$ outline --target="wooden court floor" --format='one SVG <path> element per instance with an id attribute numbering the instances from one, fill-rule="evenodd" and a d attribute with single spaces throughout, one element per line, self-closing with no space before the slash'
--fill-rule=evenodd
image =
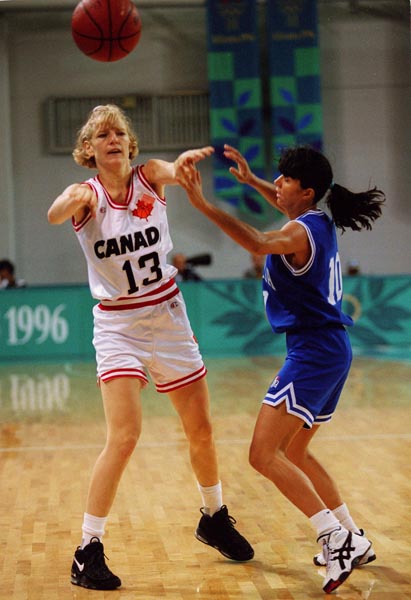
<path id="1" fill-rule="evenodd" d="M 124 581 L 121 589 L 111 592 L 90 591 L 70 585 L 69 574 L 74 549 L 80 542 L 83 507 L 90 471 L 104 440 L 104 421 L 92 363 L 0 366 L 0 598 L 6 600 L 114 599 L 219 600 L 298 600 L 328 598 L 322 591 L 323 570 L 313 565 L 312 558 L 317 549 L 314 532 L 304 516 L 286 501 L 269 482 L 252 470 L 247 461 L 248 447 L 262 396 L 282 359 L 261 356 L 257 358 L 207 360 L 214 426 L 220 461 L 225 503 L 256 551 L 254 560 L 245 564 L 229 562 L 216 551 L 198 542 L 192 535 L 200 517 L 200 499 L 189 464 L 186 445 L 181 428 L 166 396 L 158 396 L 151 387 L 144 392 L 144 418 L 142 438 L 121 482 L 104 541 L 110 567 Z M 411 363 L 356 358 L 335 418 L 320 431 L 312 446 L 338 481 L 353 516 L 374 543 L 377 561 L 356 571 L 332 596 L 343 599 L 411 600 Z"/>

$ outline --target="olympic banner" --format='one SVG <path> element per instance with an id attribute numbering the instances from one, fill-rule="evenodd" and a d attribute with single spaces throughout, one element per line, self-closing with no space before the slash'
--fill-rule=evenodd
<path id="1" fill-rule="evenodd" d="M 308 144 L 319 150 L 322 149 L 323 127 L 321 95 L 320 63 L 317 6 L 317 0 L 267 0 L 268 53 L 270 74 L 269 81 L 271 108 L 271 151 L 273 155 L 271 165 L 278 158 L 282 148 L 299 144 Z"/>
<path id="2" fill-rule="evenodd" d="M 254 172 L 261 177 L 265 177 L 265 158 L 263 128 L 262 93 L 260 71 L 260 58 L 256 0 L 207 0 L 208 46 L 208 65 L 210 100 L 210 120 L 211 142 L 216 149 L 214 157 L 214 188 L 217 197 L 226 201 L 248 215 L 260 219 L 267 220 L 267 213 L 272 218 L 272 209 L 252 188 L 239 184 L 227 170 L 233 163 L 224 159 L 223 150 L 224 142 L 234 146 L 245 156 Z"/>
<path id="3" fill-rule="evenodd" d="M 0 364 L 4 361 L 35 360 L 50 360 L 76 356 L 79 359 L 93 357 L 92 334 L 92 308 L 96 301 L 91 298 L 88 286 L 73 286 L 54 287 L 27 287 L 19 289 L 7 289 L 0 292 Z"/>
<path id="4" fill-rule="evenodd" d="M 95 361 L 95 352 L 92 344 L 93 328 L 92 306 L 97 302 L 91 297 L 88 285 L 14 289 L 0 292 L 0 367 L 15 362 Z M 204 356 L 219 357 L 285 355 L 285 336 L 273 334 L 264 313 L 264 305 L 260 281 L 247 279 L 227 279 L 179 283 L 184 296 L 191 324 Z M 343 310 L 353 318 L 355 325 L 348 328 L 354 354 L 411 361 L 411 275 L 377 276 L 360 276 L 344 277 L 344 291 Z"/>

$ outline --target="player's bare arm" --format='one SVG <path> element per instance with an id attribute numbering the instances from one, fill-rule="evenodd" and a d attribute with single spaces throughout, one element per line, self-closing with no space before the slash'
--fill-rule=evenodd
<path id="1" fill-rule="evenodd" d="M 97 204 L 97 198 L 93 190 L 86 184 L 72 184 L 65 189 L 54 201 L 48 211 L 48 221 L 52 224 L 60 224 L 74 217 L 78 223 L 90 212 L 94 218 Z"/>
<path id="2" fill-rule="evenodd" d="M 158 159 L 150 159 L 143 167 L 143 173 L 151 185 L 155 188 L 157 193 L 162 197 L 163 193 L 162 185 L 178 185 L 176 177 L 177 170 L 182 166 L 190 162 L 194 164 L 213 154 L 214 148 L 210 146 L 189 150 L 181 153 L 173 163 Z"/>
<path id="3" fill-rule="evenodd" d="M 200 174 L 191 162 L 180 167 L 177 175 L 178 181 L 185 190 L 191 203 L 236 242 L 250 252 L 256 254 L 285 254 L 290 258 L 298 257 L 298 261 L 302 261 L 305 257 L 310 255 L 310 248 L 307 235 L 303 226 L 295 222 L 289 222 L 282 229 L 266 232 L 262 232 L 222 210 L 208 201 L 203 194 Z"/>
<path id="4" fill-rule="evenodd" d="M 246 159 L 237 149 L 225 143 L 224 148 L 224 156 L 232 161 L 237 163 L 237 167 L 230 167 L 229 171 L 240 183 L 249 185 L 261 194 L 268 203 L 284 213 L 283 209 L 278 206 L 277 201 L 276 187 L 273 183 L 260 178 L 252 172 Z"/>

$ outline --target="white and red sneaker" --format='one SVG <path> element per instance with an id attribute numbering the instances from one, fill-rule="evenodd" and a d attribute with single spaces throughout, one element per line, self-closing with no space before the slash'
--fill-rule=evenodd
<path id="1" fill-rule="evenodd" d="M 345 581 L 371 547 L 371 543 L 365 536 L 361 536 L 351 532 L 342 527 L 339 527 L 331 532 L 320 536 L 317 541 L 323 543 L 323 554 L 326 560 L 326 573 L 323 588 L 324 592 L 331 593 Z"/>
<path id="2" fill-rule="evenodd" d="M 356 566 L 363 566 L 377 559 L 374 551 L 371 546 L 370 548 L 360 560 Z M 313 557 L 313 563 L 317 566 L 322 566 L 320 567 L 326 566 L 326 560 L 322 551 L 318 553 Z M 356 535 L 365 536 L 364 530 L 360 529 L 360 533 L 356 533 Z"/>

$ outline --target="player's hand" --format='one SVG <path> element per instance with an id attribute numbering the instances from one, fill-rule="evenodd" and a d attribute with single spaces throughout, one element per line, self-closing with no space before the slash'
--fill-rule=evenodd
<path id="1" fill-rule="evenodd" d="M 201 176 L 199 172 L 196 168 L 194 162 L 189 159 L 178 165 L 176 172 L 176 178 L 178 183 L 188 192 L 192 192 L 199 188 L 201 191 Z"/>
<path id="2" fill-rule="evenodd" d="M 51 224 L 60 224 L 73 217 L 79 222 L 89 213 L 95 218 L 98 200 L 96 195 L 92 188 L 86 184 L 78 184 L 76 183 L 69 186 L 56 198 L 50 207 L 47 214 L 48 219 Z"/>
<path id="3" fill-rule="evenodd" d="M 76 213 L 78 209 L 84 208 L 88 209 L 93 219 L 96 215 L 98 201 L 97 196 L 92 188 L 86 184 L 75 184 L 71 187 L 70 194 L 71 200 L 73 201 L 74 207 L 78 207 L 75 211 Z"/>
<path id="4" fill-rule="evenodd" d="M 196 168 L 192 161 L 188 161 L 178 167 L 176 175 L 177 182 L 184 188 L 192 205 L 201 210 L 207 203 L 207 201 L 203 195 L 201 174 Z"/>
<path id="5" fill-rule="evenodd" d="M 229 159 L 237 163 L 237 168 L 233 167 L 229 167 L 229 172 L 236 177 L 237 180 L 241 183 L 249 183 L 252 176 L 252 172 L 249 166 L 247 161 L 244 157 L 238 150 L 231 146 L 225 143 L 224 148 L 224 156 Z"/>
<path id="6" fill-rule="evenodd" d="M 176 170 L 182 165 L 190 163 L 196 163 L 206 158 L 214 153 L 214 148 L 211 146 L 206 146 L 201 148 L 196 149 L 192 149 L 184 152 L 178 156 L 175 162 L 175 166 Z"/>

